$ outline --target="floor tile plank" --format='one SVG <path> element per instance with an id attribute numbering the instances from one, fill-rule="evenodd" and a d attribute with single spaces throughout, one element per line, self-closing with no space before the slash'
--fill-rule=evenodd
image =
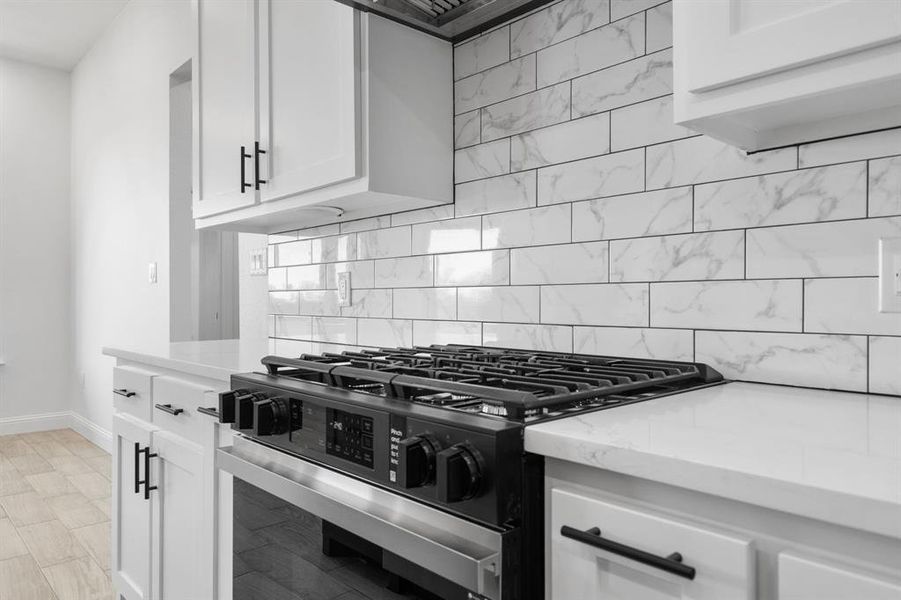
<path id="1" fill-rule="evenodd" d="M 43 572 L 57 596 L 59 600 L 105 600 L 111 597 L 112 589 L 108 577 L 90 558 L 82 558 L 43 568 Z"/>
<path id="2" fill-rule="evenodd" d="M 111 492 L 111 487 L 110 480 L 95 472 L 75 475 L 68 475 L 67 478 L 77 490 L 90 499 L 96 499 L 110 496 Z"/>
<path id="3" fill-rule="evenodd" d="M 110 523 L 107 521 L 72 530 L 72 534 L 76 538 L 95 560 L 100 568 L 104 570 L 110 569 L 110 546 L 111 536 Z"/>
<path id="4" fill-rule="evenodd" d="M 26 555 L 0 561 L 0 598 L 19 600 L 57 600 L 55 596 L 38 566 L 32 557 Z"/>
<path id="5" fill-rule="evenodd" d="M 18 528 L 19 533 L 38 565 L 45 567 L 88 555 L 87 551 L 60 521 L 54 520 Z"/>
<path id="6" fill-rule="evenodd" d="M 76 492 L 46 499 L 45 501 L 60 521 L 69 529 L 75 529 L 110 520 L 107 512 L 95 505 L 93 501 Z"/>
<path id="7" fill-rule="evenodd" d="M 0 560 L 4 560 L 18 556 L 27 555 L 29 551 L 19 536 L 15 528 L 9 519 L 0 519 Z"/>
<path id="8" fill-rule="evenodd" d="M 83 459 L 77 456 L 71 455 L 66 456 L 52 457 L 47 460 L 57 472 L 68 475 L 74 475 L 94 472 L 94 469 Z"/>
<path id="9" fill-rule="evenodd" d="M 72 493 L 76 491 L 75 487 L 69 482 L 66 476 L 54 471 L 46 473 L 42 473 L 34 475 L 26 475 L 25 478 L 38 494 L 44 498 L 48 498 Z"/>
<path id="10" fill-rule="evenodd" d="M 0 504 L 12 522 L 14 526 L 19 527 L 52 520 L 56 517 L 52 512 L 41 497 L 34 491 L 24 493 L 0 497 Z"/>

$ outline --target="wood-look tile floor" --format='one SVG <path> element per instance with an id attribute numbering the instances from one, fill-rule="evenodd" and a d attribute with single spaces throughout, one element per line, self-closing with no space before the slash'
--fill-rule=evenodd
<path id="1" fill-rule="evenodd" d="M 70 429 L 0 436 L 0 600 L 108 600 L 115 597 L 110 580 L 110 526 L 111 460 L 107 453 Z"/>

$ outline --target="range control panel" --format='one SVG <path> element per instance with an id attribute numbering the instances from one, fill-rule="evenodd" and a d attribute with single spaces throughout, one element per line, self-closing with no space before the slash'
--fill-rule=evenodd
<path id="1" fill-rule="evenodd" d="M 329 408 L 327 412 L 326 431 L 326 453 L 364 466 L 371 469 L 374 465 L 373 450 L 373 442 L 374 424 L 372 418 L 343 411 Z"/>

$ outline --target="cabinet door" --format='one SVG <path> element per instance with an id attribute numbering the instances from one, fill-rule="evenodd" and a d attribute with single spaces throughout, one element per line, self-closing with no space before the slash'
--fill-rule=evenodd
<path id="1" fill-rule="evenodd" d="M 260 0 L 260 68 L 260 132 L 262 145 L 265 150 L 263 178 L 268 182 L 261 186 L 261 201 L 274 200 L 357 177 L 360 172 L 361 131 L 360 108 L 359 17 L 354 9 L 332 0 L 307 0 L 303 2 L 280 0 Z"/>
<path id="2" fill-rule="evenodd" d="M 151 600 L 151 503 L 144 498 L 143 488 L 136 490 L 137 480 L 143 478 L 143 456 L 136 451 L 150 446 L 154 427 L 150 423 L 129 415 L 119 413 L 113 416 L 113 468 L 111 573 L 115 588 L 119 594 L 128 600 Z"/>
<path id="3" fill-rule="evenodd" d="M 253 145 L 256 138 L 255 71 L 255 0 L 194 0 L 197 35 L 195 55 L 194 98 L 194 218 L 205 216 L 255 204 L 257 196 L 254 187 Z M 246 148 L 250 158 L 242 156 L 241 146 Z M 245 171 L 243 182 L 241 178 L 242 163 Z M 252 184 L 249 188 L 243 187 L 244 182 Z"/>
<path id="4" fill-rule="evenodd" d="M 212 591 L 206 583 L 212 579 L 206 576 L 209 562 L 208 554 L 210 550 L 204 540 L 206 529 L 205 522 L 211 515 L 212 507 L 204 506 L 203 465 L 203 447 L 172 433 L 160 430 L 153 435 L 153 449 L 158 455 L 151 473 L 152 483 L 158 487 L 152 492 L 154 525 L 153 532 L 153 600 L 212 599 Z"/>
<path id="5" fill-rule="evenodd" d="M 789 2 L 750 0 L 715 1 L 678 0 L 676 27 L 690 26 L 695 35 L 678 36 L 678 42 L 685 44 L 690 63 L 685 70 L 687 91 L 698 93 L 880 45 L 901 38 L 901 3 L 882 0 L 796 0 Z"/>
<path id="6" fill-rule="evenodd" d="M 789 552 L 781 552 L 778 558 L 778 600 L 901 600 L 901 581 L 891 582 L 875 578 L 869 575 L 852 571 L 801 557 Z"/>
<path id="7" fill-rule="evenodd" d="M 630 507 L 554 488 L 551 492 L 551 533 L 550 537 L 551 567 L 551 599 L 556 600 L 572 600 L 578 598 L 603 598 L 607 600 L 661 600 L 668 599 L 691 600 L 751 600 L 754 596 L 753 550 L 749 541 Z M 565 525 L 584 532 L 598 527 L 603 538 L 635 550 L 666 558 L 678 551 L 682 564 L 696 569 L 692 580 L 637 561 L 620 547 L 619 551 L 608 551 L 578 540 L 564 536 L 561 532 Z"/>

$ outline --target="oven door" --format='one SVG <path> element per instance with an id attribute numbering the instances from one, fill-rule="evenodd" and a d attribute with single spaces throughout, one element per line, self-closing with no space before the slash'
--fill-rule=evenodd
<path id="1" fill-rule="evenodd" d="M 236 437 L 232 446 L 217 450 L 217 467 L 233 476 L 232 494 L 233 516 L 231 532 L 220 532 L 232 541 L 230 551 L 220 537 L 220 550 L 233 555 L 231 586 L 234 600 L 281 597 L 330 598 L 354 591 L 364 598 L 391 598 L 384 588 L 407 595 L 396 598 L 416 597 L 445 600 L 502 599 L 503 581 L 504 545 L 511 547 L 518 531 L 495 531 L 429 507 L 418 502 L 244 438 Z"/>

